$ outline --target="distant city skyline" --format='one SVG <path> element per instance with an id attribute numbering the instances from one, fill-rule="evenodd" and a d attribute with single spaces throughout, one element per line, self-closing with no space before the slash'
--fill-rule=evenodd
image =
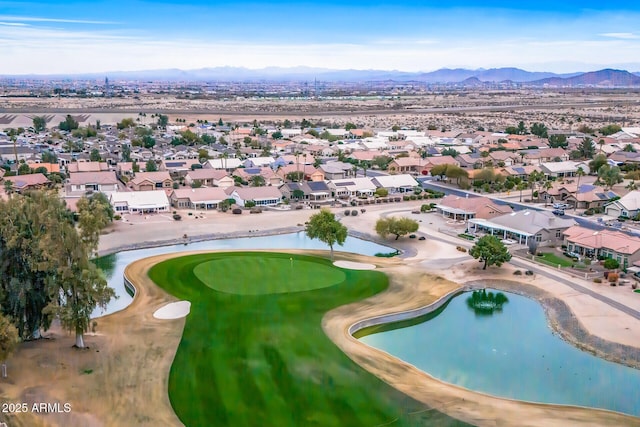
<path id="1" fill-rule="evenodd" d="M 599 2 L 570 0 L 566 2 L 489 0 L 482 3 L 454 0 L 441 7 L 414 0 L 352 1 L 345 5 L 335 0 L 301 3 L 277 0 L 266 3 L 235 0 L 220 2 L 194 0 L 178 3 L 173 0 L 151 1 L 33 1 L 0 1 L 0 75 L 101 73 L 176 68 L 184 70 L 226 66 L 254 69 L 301 66 L 334 69 L 431 71 L 442 68 L 485 68 L 516 67 L 530 71 L 573 72 L 612 68 L 640 71 L 640 6 L 628 1 Z"/>

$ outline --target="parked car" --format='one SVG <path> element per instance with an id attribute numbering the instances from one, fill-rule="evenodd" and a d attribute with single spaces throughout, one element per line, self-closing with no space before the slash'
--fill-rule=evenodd
<path id="1" fill-rule="evenodd" d="M 562 210 L 569 208 L 569 205 L 565 203 L 555 203 L 551 206 L 555 209 Z"/>
<path id="2" fill-rule="evenodd" d="M 562 253 L 568 257 L 573 259 L 578 260 L 580 259 L 580 255 L 578 253 L 566 251 Z"/>
<path id="3" fill-rule="evenodd" d="M 564 210 L 560 209 L 556 209 L 552 211 L 553 214 L 559 216 L 564 216 L 565 214 Z"/>

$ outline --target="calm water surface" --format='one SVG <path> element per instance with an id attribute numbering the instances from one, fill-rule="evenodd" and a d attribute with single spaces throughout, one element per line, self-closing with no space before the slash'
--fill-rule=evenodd
<path id="1" fill-rule="evenodd" d="M 151 256 L 182 251 L 232 249 L 322 249 L 327 250 L 328 246 L 318 240 L 309 239 L 304 232 L 267 236 L 214 240 L 192 243 L 186 245 L 182 244 L 121 252 L 98 259 L 96 263 L 104 270 L 110 287 L 114 288 L 118 297 L 110 302 L 106 311 L 95 310 L 92 317 L 98 317 L 124 309 L 131 303 L 132 297 L 125 291 L 123 277 L 124 270 L 127 265 L 137 260 Z M 335 250 L 367 255 L 392 252 L 394 249 L 364 240 L 349 236 L 343 246 L 334 246 Z"/>
<path id="2" fill-rule="evenodd" d="M 387 326 L 385 331 L 361 337 L 361 341 L 387 352 L 446 382 L 497 396 L 539 402 L 565 404 L 602 408 L 640 416 L 640 370 L 609 362 L 582 351 L 569 344 L 553 333 L 540 304 L 532 299 L 504 292 L 508 299 L 501 312 L 490 314 L 478 314 L 466 304 L 471 293 L 464 293 L 452 299 L 443 310 L 420 323 L 397 329 Z"/>

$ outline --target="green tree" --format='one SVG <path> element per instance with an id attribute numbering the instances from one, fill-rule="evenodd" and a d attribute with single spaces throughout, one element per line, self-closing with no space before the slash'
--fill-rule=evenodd
<path id="1" fill-rule="evenodd" d="M 253 175 L 249 180 L 251 186 L 256 187 L 261 187 L 265 185 L 265 178 L 259 175 Z"/>
<path id="2" fill-rule="evenodd" d="M 440 164 L 433 166 L 430 171 L 431 176 L 439 176 L 442 181 L 446 175 L 446 173 L 449 165 L 445 164 Z"/>
<path id="3" fill-rule="evenodd" d="M 331 254 L 331 259 L 333 262 L 334 256 L 333 248 L 335 244 L 343 245 L 347 235 L 347 228 L 338 221 L 333 213 L 326 209 L 322 209 L 319 213 L 312 215 L 309 220 L 306 229 L 306 235 L 312 239 L 317 239 L 329 245 Z"/>
<path id="4" fill-rule="evenodd" d="M 97 192 L 90 197 L 85 196 L 78 200 L 77 205 L 79 231 L 81 240 L 91 254 L 97 249 L 101 231 L 113 220 L 114 214 L 114 209 L 104 193 Z"/>
<path id="5" fill-rule="evenodd" d="M 531 126 L 530 130 L 532 134 L 542 138 L 548 138 L 548 128 L 542 123 L 535 123 Z"/>
<path id="6" fill-rule="evenodd" d="M 378 169 L 385 170 L 387 169 L 389 163 L 393 160 L 391 157 L 387 156 L 378 156 L 374 157 L 372 162 L 374 166 L 376 166 Z"/>
<path id="7" fill-rule="evenodd" d="M 387 217 L 378 219 L 375 226 L 376 233 L 385 239 L 390 234 L 396 236 L 394 240 L 398 240 L 400 236 L 403 236 L 417 231 L 419 227 L 418 222 L 410 218 L 404 217 Z"/>
<path id="8" fill-rule="evenodd" d="M 278 131 L 274 131 L 271 135 L 272 138 L 277 140 L 278 139 L 282 139 L 283 137 L 283 135 L 281 131 L 277 130 Z"/>
<path id="9" fill-rule="evenodd" d="M 56 154 L 52 151 L 46 150 L 47 151 L 43 151 L 41 155 L 41 159 L 43 163 L 57 163 L 58 159 Z"/>
<path id="10" fill-rule="evenodd" d="M 286 174 L 285 177 L 288 181 L 295 182 L 300 182 L 304 177 L 304 173 L 302 172 L 293 171 Z"/>
<path id="11" fill-rule="evenodd" d="M 13 193 L 13 181 L 9 180 L 4 180 L 3 183 L 5 193 L 11 198 L 11 197 Z"/>
<path id="12" fill-rule="evenodd" d="M 376 189 L 375 194 L 380 197 L 387 197 L 389 193 L 387 189 L 382 187 L 380 187 Z"/>
<path id="13" fill-rule="evenodd" d="M 90 160 L 94 162 L 100 162 L 102 159 L 100 155 L 100 153 L 98 149 L 92 149 L 90 153 Z"/>
<path id="14" fill-rule="evenodd" d="M 149 149 L 153 148 L 155 146 L 156 142 L 156 141 L 153 137 L 149 135 L 146 135 L 142 137 L 142 144 L 144 148 Z"/>
<path id="15" fill-rule="evenodd" d="M 158 170 L 156 162 L 153 160 L 148 160 L 146 163 L 145 167 L 145 171 L 148 172 L 154 172 Z"/>
<path id="16" fill-rule="evenodd" d="M 599 168 L 597 172 L 598 178 L 598 182 L 602 183 L 605 189 L 610 189 L 615 185 L 622 182 L 623 178 L 619 167 L 615 166 L 611 166 L 606 164 Z"/>
<path id="17" fill-rule="evenodd" d="M 70 132 L 76 129 L 78 129 L 79 125 L 79 124 L 71 115 L 67 115 L 64 121 L 59 123 L 59 129 L 64 131 L 68 131 Z"/>
<path id="18" fill-rule="evenodd" d="M 0 361 L 4 362 L 13 352 L 17 345 L 19 341 L 19 336 L 18 331 L 14 325 L 11 322 L 9 318 L 0 313 Z"/>
<path id="19" fill-rule="evenodd" d="M 632 144 L 626 144 L 623 149 L 624 152 L 636 152 L 636 151 Z"/>
<path id="20" fill-rule="evenodd" d="M 347 122 L 345 126 L 345 130 L 348 131 L 353 130 L 351 129 L 356 129 L 357 127 L 354 123 L 350 122 Z"/>
<path id="21" fill-rule="evenodd" d="M 21 163 L 19 166 L 17 171 L 18 175 L 24 175 L 29 174 L 31 173 L 31 169 L 28 164 L 24 163 Z"/>
<path id="22" fill-rule="evenodd" d="M 597 154 L 589 163 L 589 167 L 591 171 L 597 171 L 601 168 L 600 167 L 606 164 L 607 164 L 607 159 L 606 155 L 602 154 Z"/>
<path id="23" fill-rule="evenodd" d="M 122 130 L 134 127 L 136 126 L 135 120 L 132 118 L 125 118 L 121 120 L 123 121 L 118 122 L 116 126 L 118 130 Z"/>
<path id="24" fill-rule="evenodd" d="M 478 259 L 484 262 L 483 269 L 484 270 L 489 266 L 493 265 L 500 266 L 505 262 L 507 262 L 511 259 L 511 255 L 505 245 L 500 241 L 498 237 L 491 235 L 485 235 L 479 239 L 475 245 L 469 250 L 469 254 L 476 259 Z"/>
<path id="25" fill-rule="evenodd" d="M 603 266 L 607 269 L 612 270 L 616 269 L 620 267 L 620 263 L 615 259 L 613 258 L 609 258 L 604 261 Z"/>
<path id="26" fill-rule="evenodd" d="M 165 130 L 168 124 L 168 117 L 167 115 L 159 114 L 157 118 L 157 123 L 158 127 Z"/>
<path id="27" fill-rule="evenodd" d="M 293 198 L 297 200 L 303 199 L 305 195 L 304 191 L 299 189 L 295 189 L 292 193 L 292 198 Z"/>
<path id="28" fill-rule="evenodd" d="M 555 134 L 550 136 L 549 136 L 548 140 L 551 148 L 566 148 L 568 145 L 568 143 L 566 135 L 559 134 Z"/>
<path id="29" fill-rule="evenodd" d="M 621 126 L 615 124 L 611 124 L 606 126 L 605 126 L 600 129 L 600 133 L 604 136 L 606 136 L 614 134 L 621 131 L 622 130 Z"/>
<path id="30" fill-rule="evenodd" d="M 582 158 L 586 159 L 590 159 L 594 157 L 595 153 L 595 146 L 592 139 L 588 137 L 585 137 L 578 147 L 577 150 L 580 154 Z"/>
<path id="31" fill-rule="evenodd" d="M 447 148 L 441 151 L 442 156 L 447 155 L 455 158 L 456 157 L 459 155 L 459 152 L 452 148 Z"/>
<path id="32" fill-rule="evenodd" d="M 125 162 L 131 162 L 131 150 L 129 146 L 127 145 L 123 145 L 122 148 L 122 161 Z"/>
<path id="33" fill-rule="evenodd" d="M 45 117 L 41 116 L 36 116 L 32 119 L 34 131 L 38 133 L 42 132 L 46 130 L 46 124 L 47 122 Z"/>

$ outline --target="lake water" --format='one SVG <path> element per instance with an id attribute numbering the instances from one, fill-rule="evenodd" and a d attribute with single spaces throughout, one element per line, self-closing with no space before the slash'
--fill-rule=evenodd
<path id="1" fill-rule="evenodd" d="M 446 382 L 501 397 L 538 402 L 576 405 L 601 408 L 640 416 L 640 370 L 609 362 L 582 351 L 563 340 L 549 328 L 544 311 L 538 302 L 522 296 L 504 292 L 509 301 L 492 314 L 472 309 L 467 302 L 470 292 L 455 297 L 438 312 L 402 324 L 379 326 L 380 332 L 360 337 L 362 342 L 385 351 Z"/>
<path id="2" fill-rule="evenodd" d="M 214 240 L 192 243 L 187 245 L 181 244 L 120 252 L 98 259 L 96 263 L 104 270 L 110 287 L 114 288 L 118 297 L 110 302 L 106 311 L 96 309 L 91 317 L 98 317 L 121 310 L 128 306 L 132 300 L 132 296 L 128 294 L 124 286 L 123 276 L 125 267 L 134 261 L 151 256 L 169 253 L 199 250 L 270 249 L 321 249 L 328 250 L 328 245 L 316 239 L 309 239 L 304 232 L 267 236 Z M 394 249 L 368 241 L 348 236 L 343 246 L 334 246 L 334 250 L 366 255 L 393 252 Z"/>

